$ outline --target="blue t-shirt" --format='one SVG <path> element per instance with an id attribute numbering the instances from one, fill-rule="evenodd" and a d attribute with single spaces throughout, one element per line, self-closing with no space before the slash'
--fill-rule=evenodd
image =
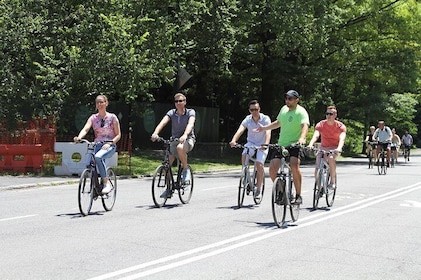
<path id="1" fill-rule="evenodd" d="M 171 127 L 172 133 L 171 131 L 171 136 L 175 138 L 177 138 L 181 137 L 184 133 L 187 126 L 188 122 L 191 117 L 195 117 L 195 110 L 193 109 L 187 109 L 186 107 L 185 113 L 182 115 L 178 115 L 176 109 L 172 109 L 168 111 L 166 115 L 170 117 L 172 126 Z M 188 138 L 195 138 L 194 129 L 194 127 L 188 136 Z"/>

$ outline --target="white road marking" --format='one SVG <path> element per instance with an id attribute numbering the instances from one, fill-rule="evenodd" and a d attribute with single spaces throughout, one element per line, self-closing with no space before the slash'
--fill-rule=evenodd
<path id="1" fill-rule="evenodd" d="M 198 253 L 204 252 L 198 255 L 172 263 L 153 268 L 118 279 L 122 280 L 137 279 L 174 268 L 190 263 L 194 262 L 241 247 L 278 235 L 291 231 L 300 229 L 309 226 L 362 209 L 405 194 L 411 192 L 421 189 L 421 182 L 405 187 L 380 195 L 362 200 L 346 206 L 334 209 L 328 212 L 321 212 L 317 214 L 306 217 L 298 221 L 298 227 L 288 227 L 284 229 L 279 229 L 275 226 L 271 228 L 259 230 L 211 244 L 186 251 L 173 255 L 158 259 L 99 276 L 89 279 L 90 280 L 101 280 L 119 276 L 152 266 L 160 264 Z M 249 238 L 258 234 L 258 236 L 250 239 Z M 217 249 L 217 247 L 228 246 Z M 227 244 L 238 242 L 231 245 Z M 208 252 L 203 251 L 212 250 Z M 239 242 L 244 239 L 246 240 Z"/>
<path id="2" fill-rule="evenodd" d="M 400 204 L 400 206 L 407 207 L 421 208 L 421 202 L 409 200 L 405 200 L 405 203 Z"/>
<path id="3" fill-rule="evenodd" d="M 30 215 L 20 216 L 8 218 L 0 219 L 0 222 L 12 220 L 14 220 L 26 218 L 37 216 L 39 215 L 35 214 L 34 215 Z"/>

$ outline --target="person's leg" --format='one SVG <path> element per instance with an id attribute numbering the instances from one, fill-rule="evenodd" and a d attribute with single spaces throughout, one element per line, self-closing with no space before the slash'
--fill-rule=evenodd
<path id="1" fill-rule="evenodd" d="M 260 192 L 263 184 L 264 176 L 264 163 L 265 163 L 268 152 L 268 150 L 257 150 L 256 155 L 256 163 L 257 179 L 257 188 L 258 192 Z"/>
<path id="2" fill-rule="evenodd" d="M 272 181 L 274 182 L 277 176 L 278 172 L 279 169 L 281 164 L 281 160 L 278 158 L 273 158 L 270 162 L 269 169 L 269 173 Z"/>
<path id="3" fill-rule="evenodd" d="M 332 184 L 336 184 L 336 156 L 329 156 L 328 160 L 330 172 L 330 183 Z"/>
<path id="4" fill-rule="evenodd" d="M 106 172 L 107 167 L 105 161 L 105 159 L 113 157 L 111 156 L 116 152 L 116 147 L 115 145 L 111 145 L 108 149 L 104 149 L 100 148 L 95 154 L 95 157 L 96 165 L 104 186 L 104 188 L 103 192 L 105 192 L 105 193 L 110 191 L 111 186 L 108 186 L 108 180 Z"/>
<path id="5" fill-rule="evenodd" d="M 292 157 L 291 155 L 290 160 L 290 165 L 293 177 L 294 186 L 295 186 L 297 197 L 298 195 L 300 196 L 301 195 L 301 191 L 302 177 L 300 167 L 300 159 L 296 157 Z"/>

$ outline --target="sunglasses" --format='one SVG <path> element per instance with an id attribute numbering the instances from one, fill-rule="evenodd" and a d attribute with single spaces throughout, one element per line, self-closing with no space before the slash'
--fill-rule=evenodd
<path id="1" fill-rule="evenodd" d="M 254 111 L 258 111 L 260 109 L 258 109 L 252 108 L 254 109 L 249 109 L 249 111 L 254 112 Z"/>
<path id="2" fill-rule="evenodd" d="M 176 100 L 173 102 L 177 103 L 181 103 L 185 101 L 186 100 Z"/>
<path id="3" fill-rule="evenodd" d="M 101 125 L 100 123 L 101 128 L 104 127 L 105 123 L 105 120 L 103 119 L 101 119 Z"/>
<path id="4" fill-rule="evenodd" d="M 331 112 L 326 112 L 325 114 L 330 116 L 335 114 Z"/>

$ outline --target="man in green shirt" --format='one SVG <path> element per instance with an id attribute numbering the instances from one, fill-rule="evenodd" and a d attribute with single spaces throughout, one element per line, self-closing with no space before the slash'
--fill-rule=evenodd
<path id="1" fill-rule="evenodd" d="M 270 124 L 265 126 L 261 126 L 258 130 L 269 130 L 281 128 L 279 137 L 278 144 L 285 147 L 296 143 L 301 145 L 305 145 L 309 124 L 309 117 L 307 111 L 303 107 L 298 104 L 300 96 L 296 90 L 289 90 L 285 95 L 285 104 L 281 109 L 275 121 Z M 290 158 L 290 165 L 293 176 L 294 185 L 296 190 L 296 196 L 295 203 L 300 204 L 302 203 L 301 191 L 302 177 L 300 167 L 300 163 L 303 156 L 301 148 L 289 148 Z M 276 179 L 277 173 L 280 167 L 282 155 L 275 154 L 270 163 L 269 170 L 270 176 L 273 182 Z"/>

